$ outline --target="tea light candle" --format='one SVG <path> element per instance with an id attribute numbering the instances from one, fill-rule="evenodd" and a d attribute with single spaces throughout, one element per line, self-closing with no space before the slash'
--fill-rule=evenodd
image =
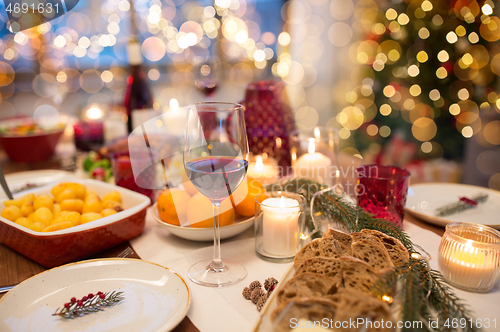
<path id="1" fill-rule="evenodd" d="M 308 153 L 303 155 L 296 160 L 295 167 L 295 176 L 307 178 L 311 180 L 330 185 L 333 183 L 332 178 L 329 173 L 331 169 L 332 163 L 331 159 L 321 153 L 315 151 L 315 141 L 314 137 L 309 139 Z"/>
<path id="2" fill-rule="evenodd" d="M 290 198 L 286 198 L 282 196 L 281 198 L 266 198 L 261 204 L 263 215 L 263 249 L 267 252 L 274 255 L 286 257 L 290 257 L 295 255 L 297 247 L 298 235 L 298 223 L 300 207 L 298 201 Z"/>
<path id="3" fill-rule="evenodd" d="M 276 166 L 268 162 L 264 163 L 262 156 L 257 156 L 255 162 L 248 165 L 247 175 L 257 180 L 262 184 L 267 184 L 275 182 L 277 178 L 278 170 Z"/>
<path id="4" fill-rule="evenodd" d="M 492 231 L 486 226 L 469 223 L 457 223 L 448 225 L 440 245 L 438 261 L 441 271 L 446 279 L 455 286 L 466 290 L 480 292 L 489 291 L 497 282 L 500 276 L 500 239 L 498 231 L 494 230 Z M 474 236 L 474 240 L 470 238 Z"/>

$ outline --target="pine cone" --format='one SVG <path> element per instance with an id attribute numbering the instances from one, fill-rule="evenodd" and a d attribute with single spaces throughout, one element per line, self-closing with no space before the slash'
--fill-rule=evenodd
<path id="1" fill-rule="evenodd" d="M 267 297 L 265 296 L 261 296 L 263 297 L 260 297 L 257 303 L 257 310 L 260 312 L 264 306 L 267 300 Z"/>
<path id="2" fill-rule="evenodd" d="M 274 289 L 273 285 L 274 286 L 276 286 L 278 284 L 278 280 L 272 277 L 265 279 L 264 286 L 265 290 L 268 291 L 272 288 Z"/>
<path id="3" fill-rule="evenodd" d="M 261 288 L 262 286 L 260 282 L 256 280 L 256 281 L 251 282 L 249 286 L 250 290 L 252 290 L 252 291 L 257 288 Z"/>
<path id="4" fill-rule="evenodd" d="M 249 287 L 245 287 L 243 290 L 242 294 L 245 299 L 250 300 L 251 298 L 251 294 L 252 292 Z"/>
<path id="5" fill-rule="evenodd" d="M 257 303 L 260 298 L 265 296 L 266 294 L 262 288 L 257 288 L 253 290 L 251 294 L 251 301 L 255 304 Z"/>

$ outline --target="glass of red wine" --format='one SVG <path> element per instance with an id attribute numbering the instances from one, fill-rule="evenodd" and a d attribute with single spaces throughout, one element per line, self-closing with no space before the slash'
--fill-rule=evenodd
<path id="1" fill-rule="evenodd" d="M 213 95 L 218 87 L 218 83 L 219 65 L 215 59 L 210 59 L 201 62 L 194 67 L 195 84 L 198 89 L 205 95 L 205 100 L 208 101 L 212 100 Z"/>
<path id="2" fill-rule="evenodd" d="M 188 272 L 189 278 L 195 283 L 207 286 L 219 287 L 233 284 L 243 279 L 247 273 L 245 268 L 239 262 L 221 259 L 219 214 L 222 201 L 230 196 L 244 180 L 247 169 L 249 152 L 242 105 L 222 102 L 206 102 L 189 105 L 189 110 L 183 158 L 186 174 L 196 188 L 212 202 L 214 218 L 214 244 L 213 259 L 203 260 L 191 266 Z"/>

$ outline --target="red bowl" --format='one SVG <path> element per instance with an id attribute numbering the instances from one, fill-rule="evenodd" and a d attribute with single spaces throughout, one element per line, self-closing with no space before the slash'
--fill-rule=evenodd
<path id="1" fill-rule="evenodd" d="M 140 235 L 145 225 L 146 210 L 150 203 L 149 198 L 129 190 L 99 181 L 87 179 L 89 180 L 74 181 L 84 185 L 102 197 L 107 193 L 115 190 L 120 192 L 124 209 L 122 212 L 81 225 L 63 230 L 45 233 L 33 231 L 8 220 L 0 216 L 0 242 L 44 266 L 50 268 L 85 258 L 92 255 L 120 244 Z M 41 194 L 50 194 L 53 184 L 20 193 L 14 198 L 19 198 L 29 192 L 35 193 L 37 196 Z M 0 213 L 5 208 L 1 202 Z"/>
<path id="2" fill-rule="evenodd" d="M 58 142 L 66 127 L 64 126 L 46 133 L 20 136 L 4 134 L 0 134 L 0 144 L 3 148 L 11 160 L 15 162 L 22 162 L 27 163 L 43 161 L 48 159 L 54 155 L 55 149 Z M 0 121 L 0 128 L 10 127 L 32 122 L 31 120 L 23 119 L 10 119 L 8 120 Z"/>

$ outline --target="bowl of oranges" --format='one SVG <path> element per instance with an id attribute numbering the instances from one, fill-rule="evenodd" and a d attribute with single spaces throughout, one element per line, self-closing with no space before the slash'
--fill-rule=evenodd
<path id="1" fill-rule="evenodd" d="M 184 174 L 182 187 L 169 189 L 162 192 L 153 208 L 153 216 L 155 220 L 173 234 L 182 238 L 195 241 L 213 241 L 213 210 L 211 201 L 198 191 Z M 226 199 L 221 203 L 219 219 L 221 239 L 225 239 L 242 233 L 253 225 L 255 209 L 255 198 L 265 191 L 261 183 L 247 176 L 237 189 Z"/>
<path id="2" fill-rule="evenodd" d="M 126 189 L 96 180 L 87 179 L 73 182 L 66 182 L 55 185 L 48 185 L 15 195 L 13 200 L 1 200 L 0 205 L 0 242 L 48 268 L 60 265 L 84 258 L 124 242 L 141 234 L 145 224 L 146 210 L 150 203 L 150 198 Z"/>

